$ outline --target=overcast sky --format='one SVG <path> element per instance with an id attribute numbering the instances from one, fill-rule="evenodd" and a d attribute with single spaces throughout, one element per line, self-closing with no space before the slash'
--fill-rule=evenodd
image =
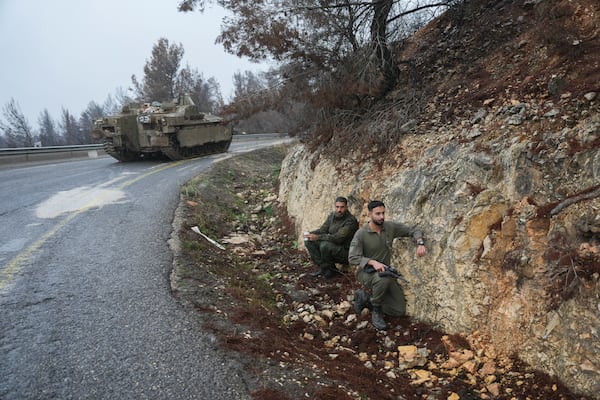
<path id="1" fill-rule="evenodd" d="M 214 44 L 225 11 L 216 6 L 211 6 L 202 14 L 198 12 L 182 13 L 177 11 L 178 0 L 0 0 L 0 119 L 4 119 L 1 111 L 13 97 L 33 128 L 38 129 L 38 116 L 46 107 L 55 121 L 60 118 L 62 107 L 78 117 L 91 100 L 102 104 L 109 94 L 114 95 L 118 87 L 129 88 L 133 73 L 141 82 L 144 64 L 150 59 L 153 45 L 163 36 L 171 43 L 182 44 L 185 51 L 181 66 L 188 64 L 202 73 L 205 79 L 213 77 L 219 82 L 224 99 L 228 100 L 233 92 L 232 77 L 235 72 L 248 70 L 259 72 L 267 69 L 266 65 L 258 65 L 225 53 L 221 46 Z"/>

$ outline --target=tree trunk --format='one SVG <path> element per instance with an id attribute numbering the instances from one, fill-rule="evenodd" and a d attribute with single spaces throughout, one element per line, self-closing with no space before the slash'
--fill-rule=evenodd
<path id="1" fill-rule="evenodd" d="M 394 0 L 372 0 L 372 5 L 374 13 L 371 28 L 371 39 L 376 56 L 379 62 L 379 69 L 383 76 L 382 91 L 383 95 L 394 88 L 398 80 L 398 69 L 393 61 L 391 52 L 387 42 L 387 20 Z"/>

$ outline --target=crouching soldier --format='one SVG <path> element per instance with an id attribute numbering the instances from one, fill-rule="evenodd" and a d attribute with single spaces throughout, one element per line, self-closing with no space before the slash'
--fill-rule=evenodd
<path id="1" fill-rule="evenodd" d="M 356 313 L 360 314 L 363 308 L 372 306 L 372 322 L 377 330 L 385 330 L 387 326 L 384 318 L 384 314 L 395 316 L 406 315 L 406 303 L 403 290 L 393 274 L 385 273 L 390 264 L 392 251 L 391 250 L 393 239 L 397 237 L 413 237 L 417 245 L 416 253 L 419 257 L 426 254 L 423 237 L 420 230 L 401 223 L 385 221 L 385 204 L 380 201 L 372 201 L 367 205 L 369 221 L 354 234 L 349 251 L 349 264 L 357 266 L 357 279 L 370 291 L 371 295 L 361 289 L 356 292 L 354 305 Z"/>
<path id="2" fill-rule="evenodd" d="M 319 268 L 317 271 L 310 274 L 314 277 L 321 275 L 327 278 L 333 277 L 337 271 L 335 264 L 338 263 L 346 264 L 348 261 L 348 252 L 350 244 L 354 234 L 358 228 L 358 220 L 348 211 L 348 200 L 344 197 L 337 197 L 335 200 L 335 210 L 329 214 L 327 218 L 320 228 L 304 234 L 305 245 L 312 259 Z"/>

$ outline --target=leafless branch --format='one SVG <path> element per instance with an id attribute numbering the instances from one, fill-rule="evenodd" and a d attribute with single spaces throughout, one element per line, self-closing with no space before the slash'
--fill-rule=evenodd
<path id="1" fill-rule="evenodd" d="M 421 11 L 425 9 L 441 7 L 446 7 L 452 4 L 449 0 L 445 2 L 436 3 L 432 4 L 429 4 L 417 7 L 403 12 L 390 18 L 387 22 L 388 24 L 407 15 L 408 15 Z"/>
<path id="2" fill-rule="evenodd" d="M 584 193 L 576 196 L 570 197 L 564 200 L 551 210 L 550 215 L 556 215 L 565 208 L 573 204 L 583 200 L 595 198 L 600 196 L 600 184 L 595 189 L 590 192 Z"/>

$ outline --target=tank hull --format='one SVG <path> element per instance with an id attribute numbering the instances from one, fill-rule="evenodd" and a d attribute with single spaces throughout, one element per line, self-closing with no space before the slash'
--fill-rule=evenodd
<path id="1" fill-rule="evenodd" d="M 212 115 L 199 112 L 189 98 L 181 105 L 168 104 L 149 106 L 127 105 L 119 114 L 96 120 L 93 133 L 94 137 L 103 139 L 105 151 L 114 158 L 124 162 L 152 158 L 167 158 L 171 160 L 178 160 L 210 154 L 225 152 L 229 149 L 232 138 L 232 129 L 222 118 Z"/>

